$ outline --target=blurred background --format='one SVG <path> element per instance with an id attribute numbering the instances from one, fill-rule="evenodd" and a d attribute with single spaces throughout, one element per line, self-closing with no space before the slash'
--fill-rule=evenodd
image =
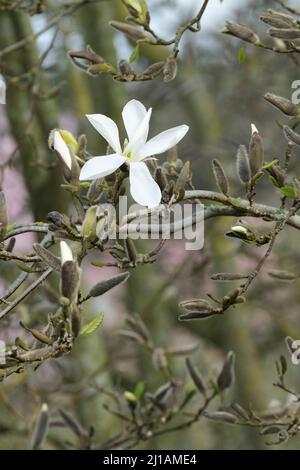
<path id="1" fill-rule="evenodd" d="M 121 109 L 130 98 L 137 98 L 153 110 L 150 133 L 154 135 L 162 130 L 184 123 L 190 125 L 190 131 L 178 148 L 179 158 L 190 160 L 195 188 L 216 190 L 210 163 L 214 157 L 221 161 L 229 176 L 233 195 L 241 196 L 242 189 L 235 172 L 235 155 L 239 144 L 249 144 L 251 122 L 255 123 L 264 139 L 266 160 L 283 159 L 286 145 L 276 121 L 282 116 L 262 99 L 267 91 L 290 98 L 292 81 L 300 79 L 300 70 L 289 57 L 258 49 L 220 33 L 226 20 L 241 21 L 264 37 L 265 25 L 258 20 L 263 9 L 279 7 L 275 0 L 211 1 L 202 22 L 202 31 L 198 34 L 187 33 L 181 45 L 178 74 L 174 81 L 166 84 L 160 79 L 143 83 L 115 83 L 110 76 L 91 77 L 76 69 L 66 56 L 68 50 L 84 50 L 87 44 L 113 64 L 130 56 L 135 46 L 108 25 L 110 19 L 122 20 L 127 13 L 119 0 L 111 0 L 85 6 L 60 22 L 58 30 L 51 28 L 28 47 L 8 54 L 1 60 L 1 70 L 7 81 L 7 106 L 0 105 L 0 184 L 6 195 L 10 224 L 44 220 L 50 210 L 66 210 L 69 202 L 61 186 L 62 176 L 47 142 L 49 131 L 55 127 L 68 129 L 75 135 L 87 133 L 90 153 L 97 155 L 105 153 L 105 143 L 88 123 L 84 115 L 97 112 L 111 116 L 121 125 Z M 30 429 L 42 402 L 46 401 L 54 417 L 57 407 L 68 409 L 85 426 L 94 425 L 99 442 L 117 432 L 119 422 L 102 407 L 108 401 L 101 388 L 132 390 L 140 380 L 150 392 L 165 381 L 156 369 L 151 355 L 117 333 L 123 327 L 126 315 L 139 313 L 153 336 L 156 345 L 162 347 L 198 344 L 192 358 L 203 374 L 218 373 L 227 352 L 232 349 L 236 355 L 236 382 L 224 401 L 235 401 L 258 410 L 286 403 L 288 396 L 271 385 L 276 379 L 274 362 L 281 353 L 287 355 L 284 339 L 287 335 L 300 339 L 299 308 L 299 281 L 288 283 L 277 281 L 266 274 L 269 269 L 285 269 L 299 273 L 298 232 L 289 227 L 279 236 L 274 253 L 250 291 L 247 303 L 207 322 L 179 323 L 178 302 L 188 298 L 205 297 L 207 291 L 220 297 L 229 287 L 209 280 L 212 273 L 251 271 L 266 248 L 246 248 L 237 241 L 225 238 L 224 234 L 235 220 L 229 217 L 206 221 L 204 249 L 198 252 L 185 252 L 184 242 L 171 240 L 166 244 L 157 263 L 134 269 L 128 282 L 85 307 L 85 317 L 88 321 L 101 311 L 105 314 L 103 325 L 97 332 L 77 342 L 71 355 L 14 376 L 0 385 L 0 449 L 28 448 Z M 141 448 L 162 449 L 265 449 L 264 440 L 255 429 L 208 422 L 203 419 L 193 427 L 178 433 L 167 434 L 148 441 Z M 32 16 L 19 12 L 0 12 L 0 43 L 2 49 L 41 29 L 59 10 L 63 1 L 47 1 L 47 12 Z M 168 39 L 184 20 L 193 17 L 199 9 L 199 1 L 148 0 L 153 29 Z M 49 308 L 49 301 L 35 294 L 6 321 L 1 322 L 0 339 L 10 344 L 19 333 L 19 319 L 34 325 Z M 144 46 L 135 67 L 141 70 L 166 56 L 166 49 Z M 93 268 L 87 260 L 84 266 L 84 282 L 87 287 L 115 273 L 114 269 Z M 55 429 L 49 433 L 46 448 L 53 449 L 65 448 L 72 439 L 65 430 Z M 281 198 L 264 179 L 259 186 L 257 201 L 278 205 Z M 1 290 L 16 277 L 18 270 L 13 263 L 0 263 Z M 177 378 L 186 379 L 184 357 L 171 357 L 171 366 Z M 300 369 L 289 361 L 290 379 L 296 388 L 300 384 Z M 17 239 L 18 251 L 30 250 L 33 238 L 27 235 Z M 280 448 L 295 449 L 299 447 L 296 438 Z M 246 60 L 240 64 L 238 57 L 241 46 L 245 48 Z M 141 250 L 150 251 L 152 241 L 142 241 Z M 295 157 L 292 166 L 294 174 L 299 176 L 299 163 Z M 36 71 L 36 63 L 43 67 Z"/>

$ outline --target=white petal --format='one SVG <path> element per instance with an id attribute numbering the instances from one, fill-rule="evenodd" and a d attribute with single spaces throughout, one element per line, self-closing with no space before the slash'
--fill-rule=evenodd
<path id="1" fill-rule="evenodd" d="M 129 142 L 124 151 L 126 153 L 130 151 L 134 155 L 138 152 L 140 148 L 144 146 L 147 140 L 149 129 L 149 123 L 151 116 L 152 112 L 152 108 L 150 108 L 147 112 L 137 128 L 134 134 L 132 139 Z"/>
<path id="2" fill-rule="evenodd" d="M 121 154 L 121 149 L 118 128 L 116 124 L 113 120 L 106 116 L 101 114 L 90 114 L 86 116 L 95 129 L 97 130 L 108 143 L 114 151 Z"/>
<path id="3" fill-rule="evenodd" d="M 73 261 L 73 257 L 72 252 L 69 246 L 65 241 L 61 241 L 60 244 L 61 262 L 62 266 L 66 261 Z"/>
<path id="4" fill-rule="evenodd" d="M 158 185 L 153 178 L 149 170 L 144 162 L 136 162 L 130 164 L 130 191 L 133 198 L 137 203 L 143 206 L 147 206 L 151 208 L 158 206 L 161 200 L 161 191 Z"/>
<path id="5" fill-rule="evenodd" d="M 54 131 L 53 146 L 54 148 L 59 154 L 68 168 L 71 170 L 72 164 L 72 159 L 70 153 L 70 151 L 67 145 L 63 139 L 59 131 Z"/>
<path id="6" fill-rule="evenodd" d="M 159 134 L 150 140 L 139 150 L 138 155 L 139 159 L 143 159 L 149 156 L 160 154 L 168 150 L 176 145 L 185 135 L 190 128 L 186 125 L 182 125 L 167 130 Z"/>
<path id="7" fill-rule="evenodd" d="M 6 84 L 4 80 L 2 79 L 0 79 L 0 104 L 6 104 Z"/>
<path id="8" fill-rule="evenodd" d="M 252 123 L 251 126 L 251 134 L 253 135 L 255 133 L 259 133 L 259 132 L 256 126 L 254 126 L 256 125 Z"/>
<path id="9" fill-rule="evenodd" d="M 136 131 L 139 125 L 145 117 L 147 113 L 145 106 L 139 101 L 133 99 L 127 103 L 123 109 L 122 115 L 129 141 L 133 139 Z"/>
<path id="10" fill-rule="evenodd" d="M 83 166 L 80 173 L 80 180 L 91 180 L 106 176 L 112 173 L 118 169 L 126 160 L 126 158 L 120 155 L 113 154 L 106 156 L 100 156 L 94 157 L 87 161 Z"/>

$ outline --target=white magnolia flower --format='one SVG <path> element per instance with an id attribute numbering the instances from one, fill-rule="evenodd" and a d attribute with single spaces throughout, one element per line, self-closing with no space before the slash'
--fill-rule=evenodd
<path id="1" fill-rule="evenodd" d="M 4 80 L 0 78 L 0 104 L 6 104 L 6 84 Z"/>
<path id="2" fill-rule="evenodd" d="M 151 108 L 147 111 L 143 104 L 136 100 L 132 100 L 125 105 L 122 115 L 128 138 L 125 142 L 123 148 L 121 147 L 118 128 L 114 121 L 107 116 L 99 114 L 87 115 L 87 117 L 96 130 L 103 136 L 115 153 L 105 156 L 99 156 L 92 158 L 85 163 L 81 170 L 80 180 L 91 180 L 109 175 L 115 171 L 126 161 L 129 166 L 130 191 L 134 200 L 141 205 L 151 208 L 159 205 L 161 198 L 161 191 L 158 185 L 154 180 L 144 161 L 145 159 L 164 152 L 176 145 L 185 135 L 190 127 L 183 125 L 168 129 L 154 137 L 147 142 L 149 127 L 149 123 L 152 110 Z"/>

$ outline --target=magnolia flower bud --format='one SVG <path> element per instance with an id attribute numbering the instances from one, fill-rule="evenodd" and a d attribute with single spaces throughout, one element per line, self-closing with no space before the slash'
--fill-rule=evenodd
<path id="1" fill-rule="evenodd" d="M 129 24 L 117 21 L 110 21 L 109 24 L 115 29 L 125 34 L 132 39 L 136 41 L 143 40 L 144 40 L 153 44 L 157 43 L 156 42 L 152 36 L 146 32 L 145 32 L 138 28 Z"/>
<path id="2" fill-rule="evenodd" d="M 230 351 L 227 356 L 222 369 L 218 377 L 217 382 L 219 390 L 222 391 L 231 386 L 234 380 L 234 369 L 235 357 L 234 352 Z"/>
<path id="3" fill-rule="evenodd" d="M 216 159 L 214 159 L 212 163 L 213 165 L 213 170 L 216 181 L 220 189 L 224 195 L 228 196 L 229 194 L 229 183 L 227 177 L 223 168 L 220 162 Z"/>
<path id="4" fill-rule="evenodd" d="M 164 67 L 165 63 L 164 61 L 160 61 L 153 64 L 152 64 L 143 71 L 142 75 L 147 76 L 155 77 L 159 75 Z"/>
<path id="5" fill-rule="evenodd" d="M 97 212 L 98 206 L 94 205 L 94 206 L 89 207 L 85 215 L 82 226 L 82 235 L 89 240 L 93 241 L 96 237 Z"/>
<path id="6" fill-rule="evenodd" d="M 300 146 L 300 135 L 291 129 L 289 126 L 285 125 L 283 127 L 283 131 L 285 136 L 289 143 L 290 142 L 295 144 L 298 146 Z"/>
<path id="7" fill-rule="evenodd" d="M 298 116 L 300 112 L 300 111 L 296 105 L 291 101 L 283 97 L 270 93 L 266 93 L 263 98 L 285 114 L 289 116 Z"/>
<path id="8" fill-rule="evenodd" d="M 254 176 L 261 168 L 263 164 L 264 152 L 262 139 L 255 125 L 251 123 L 251 129 L 252 133 L 249 146 L 249 160 L 251 172 L 251 175 Z"/>
<path id="9" fill-rule="evenodd" d="M 132 16 L 137 17 L 142 13 L 142 9 L 140 4 L 138 0 L 122 0 L 123 4 L 128 8 L 129 12 Z"/>
<path id="10" fill-rule="evenodd" d="M 60 272 L 61 268 L 61 263 L 60 259 L 42 245 L 34 242 L 33 246 L 34 250 L 46 265 L 50 267 L 54 270 L 58 272 Z"/>
<path id="11" fill-rule="evenodd" d="M 195 385 L 199 392 L 206 396 L 206 388 L 203 379 L 198 370 L 193 364 L 190 359 L 191 358 L 186 358 L 186 365 L 190 375 Z"/>
<path id="12" fill-rule="evenodd" d="M 230 424 L 233 424 L 237 422 L 238 420 L 238 418 L 234 415 L 230 413 L 223 411 L 218 411 L 212 412 L 204 411 L 202 415 L 209 419 L 215 421 L 222 422 Z"/>
<path id="13" fill-rule="evenodd" d="M 290 27 L 294 27 L 298 25 L 298 23 L 291 15 L 273 10 L 271 9 L 269 9 L 266 14 L 267 14 L 271 17 L 278 20 L 285 21 Z"/>
<path id="14" fill-rule="evenodd" d="M 31 446 L 34 449 L 40 449 L 46 437 L 48 430 L 49 423 L 48 410 L 48 406 L 45 402 L 41 408 L 40 413 L 36 422 L 32 437 Z"/>
<path id="15" fill-rule="evenodd" d="M 63 163 L 67 168 L 67 169 L 71 171 L 72 163 L 72 161 L 70 151 L 67 145 L 62 137 L 60 132 L 58 132 L 60 131 L 56 129 L 52 131 L 51 130 L 48 141 L 49 142 L 49 146 L 51 149 L 56 151 L 58 155 L 61 159 Z"/>
<path id="16" fill-rule="evenodd" d="M 230 231 L 225 234 L 225 235 L 229 237 L 241 239 L 247 243 L 252 243 L 256 241 L 257 235 L 253 228 L 249 226 L 249 225 L 242 221 L 241 222 L 240 220 L 241 224 L 233 226 L 232 226 Z"/>
<path id="17" fill-rule="evenodd" d="M 266 32 L 272 37 L 273 37 L 286 40 L 292 40 L 299 39 L 300 37 L 300 29 L 293 29 L 289 28 L 285 29 L 281 28 L 271 28 Z"/>
<path id="18" fill-rule="evenodd" d="M 146 22 L 149 23 L 150 18 L 149 17 L 149 13 L 147 5 L 145 0 L 122 0 L 123 4 L 127 7 L 129 14 L 131 15 L 138 20 L 142 24 Z"/>
<path id="19" fill-rule="evenodd" d="M 59 157 L 62 164 L 64 176 L 67 181 L 73 183 L 79 182 L 78 181 L 80 170 L 79 166 L 75 157 L 74 153 L 78 151 L 78 143 L 74 137 L 69 131 L 60 129 L 55 129 L 50 132 L 49 138 L 48 140 L 50 148 L 56 151 Z"/>
<path id="20" fill-rule="evenodd" d="M 240 145 L 238 149 L 237 155 L 236 158 L 236 165 L 238 177 L 239 177 L 242 183 L 247 183 L 250 181 L 251 177 L 250 167 L 249 162 L 248 153 L 246 148 L 244 145 Z"/>
<path id="21" fill-rule="evenodd" d="M 113 288 L 120 284 L 124 282 L 129 278 L 130 274 L 129 272 L 125 272 L 100 282 L 93 286 L 90 291 L 87 298 L 92 297 L 97 297 L 102 295 Z"/>
<path id="22" fill-rule="evenodd" d="M 135 75 L 135 73 L 128 61 L 124 60 L 120 60 L 118 66 L 119 66 L 119 70 L 123 78 L 127 81 L 132 81 Z"/>
<path id="23" fill-rule="evenodd" d="M 78 267 L 76 262 L 70 260 L 64 262 L 62 266 L 61 273 L 61 290 L 62 296 L 70 300 L 70 302 L 76 302 L 77 300 L 79 285 L 79 272 Z"/>
<path id="24" fill-rule="evenodd" d="M 164 78 L 164 82 L 168 82 L 173 80 L 176 76 L 177 72 L 177 62 L 175 57 L 170 57 L 166 60 L 163 71 Z"/>
<path id="25" fill-rule="evenodd" d="M 276 28 L 288 28 L 297 26 L 297 23 L 294 19 L 294 18 L 288 15 L 278 12 L 270 10 L 268 10 L 268 11 L 262 14 L 260 18 L 263 22 L 267 24 Z"/>
<path id="26" fill-rule="evenodd" d="M 88 66 L 80 63 L 78 59 L 81 59 L 86 61 L 90 64 L 88 65 L 94 64 L 99 64 L 104 62 L 104 59 L 99 55 L 89 46 L 87 46 L 86 51 L 69 51 L 68 54 L 71 59 L 75 65 L 84 70 L 86 70 Z"/>
<path id="27" fill-rule="evenodd" d="M 223 33 L 232 35 L 247 42 L 255 44 L 259 44 L 260 40 L 257 34 L 251 29 L 244 25 L 237 23 L 226 21 L 226 26 L 224 30 L 222 31 Z"/>
<path id="28" fill-rule="evenodd" d="M 161 167 L 157 167 L 155 171 L 154 177 L 162 192 L 166 187 L 167 185 L 167 180 L 163 172 Z"/>

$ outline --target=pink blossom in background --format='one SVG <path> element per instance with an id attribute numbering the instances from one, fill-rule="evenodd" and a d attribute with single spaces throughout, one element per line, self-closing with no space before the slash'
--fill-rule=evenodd
<path id="1" fill-rule="evenodd" d="M 16 168 L 17 165 L 5 165 L 9 161 L 12 154 L 15 150 L 16 146 L 15 142 L 9 132 L 6 116 L 2 112 L 0 115 L 0 147 L 1 187 L 5 194 L 9 219 L 9 224 L 17 223 L 17 225 L 29 223 L 33 222 L 32 215 L 28 207 L 27 202 L 28 196 L 22 174 Z M 16 250 L 25 251 L 31 248 L 34 238 L 34 234 L 27 234 L 16 236 Z M 13 163 L 15 163 L 17 157 L 14 156 Z"/>

